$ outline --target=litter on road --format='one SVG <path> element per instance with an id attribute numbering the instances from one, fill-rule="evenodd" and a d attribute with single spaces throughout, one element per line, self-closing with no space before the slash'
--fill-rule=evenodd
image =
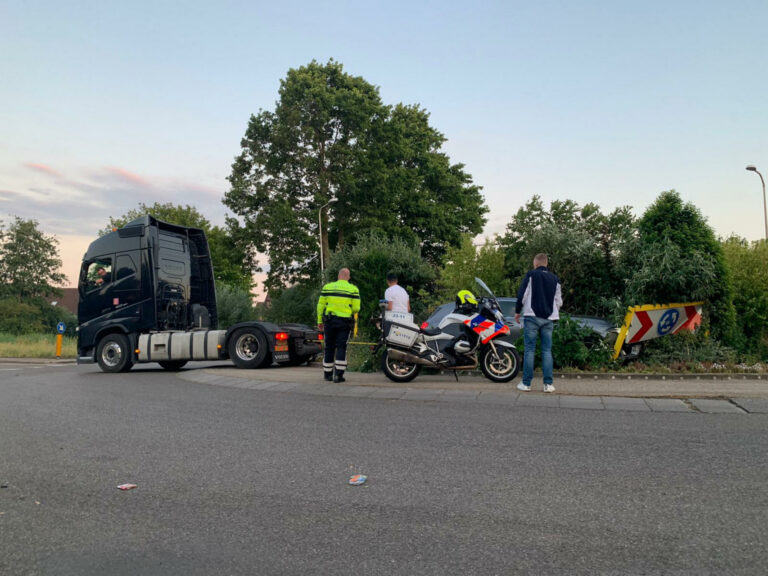
<path id="1" fill-rule="evenodd" d="M 138 487 L 137 486 L 136 484 L 132 484 L 128 483 L 126 484 L 122 484 L 117 486 L 117 488 L 124 491 L 126 490 L 130 490 Z"/>
<path id="2" fill-rule="evenodd" d="M 354 486 L 361 485 L 366 482 L 367 478 L 367 476 L 359 474 L 352 476 L 349 480 L 349 484 Z"/>

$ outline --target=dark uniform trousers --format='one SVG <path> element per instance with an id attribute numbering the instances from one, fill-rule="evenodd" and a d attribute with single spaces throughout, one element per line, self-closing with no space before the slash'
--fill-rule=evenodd
<path id="1" fill-rule="evenodd" d="M 337 377 L 342 377 L 347 366 L 347 346 L 352 328 L 354 322 L 352 318 L 344 318 L 336 316 L 327 316 L 324 320 L 324 347 L 325 345 L 323 368 L 326 376 L 332 375 L 335 367 Z"/>

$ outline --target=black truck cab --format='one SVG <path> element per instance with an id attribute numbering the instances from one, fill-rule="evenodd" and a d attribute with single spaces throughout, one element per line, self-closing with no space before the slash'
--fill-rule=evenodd
<path id="1" fill-rule="evenodd" d="M 78 331 L 78 363 L 97 362 L 104 371 L 113 372 L 128 370 L 134 362 L 154 361 L 169 369 L 178 369 L 190 360 L 218 360 L 230 357 L 237 366 L 250 368 L 282 361 L 295 363 L 308 360 L 321 350 L 319 335 L 307 327 L 282 331 L 278 326 L 269 323 L 253 322 L 241 323 L 225 331 L 219 330 L 213 269 L 204 230 L 166 223 L 146 215 L 92 242 L 84 256 L 79 276 Z M 301 350 L 301 356 L 291 358 L 288 350 Z"/>

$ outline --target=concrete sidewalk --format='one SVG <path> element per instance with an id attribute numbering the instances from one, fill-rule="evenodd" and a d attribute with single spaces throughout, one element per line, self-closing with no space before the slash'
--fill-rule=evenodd
<path id="1" fill-rule="evenodd" d="M 643 398 L 768 398 L 768 376 L 732 374 L 687 377 L 631 375 L 575 375 L 555 374 L 556 395 Z M 402 384 L 395 383 L 386 378 L 383 373 L 359 373 L 351 372 L 346 374 L 345 386 L 374 387 L 432 390 L 490 392 L 500 393 L 517 392 L 516 386 L 520 381 L 520 375 L 507 384 L 494 383 L 476 373 L 458 373 L 458 379 L 452 374 L 422 374 L 410 382 Z M 242 370 L 231 367 L 224 366 L 205 369 L 210 374 L 262 382 L 297 383 L 301 384 L 324 383 L 320 366 L 271 368 L 256 370 Z M 536 373 L 531 392 L 522 394 L 531 395 L 544 394 L 541 373 Z"/>
<path id="2" fill-rule="evenodd" d="M 227 366 L 218 366 L 195 370 L 184 370 L 178 374 L 180 378 L 208 385 L 231 387 L 268 392 L 402 401 L 498 404 L 514 409 L 529 407 L 611 411 L 652 412 L 679 412 L 713 414 L 768 414 L 768 379 L 732 379 L 722 378 L 705 380 L 646 378 L 641 379 L 560 377 L 556 379 L 557 393 L 543 393 L 540 376 L 531 392 L 519 392 L 516 387 L 519 378 L 508 384 L 497 384 L 477 375 L 461 374 L 457 382 L 453 374 L 424 374 L 407 383 L 399 384 L 390 381 L 381 373 L 349 373 L 345 383 L 325 382 L 320 367 L 274 368 L 255 370 L 241 370 Z"/>

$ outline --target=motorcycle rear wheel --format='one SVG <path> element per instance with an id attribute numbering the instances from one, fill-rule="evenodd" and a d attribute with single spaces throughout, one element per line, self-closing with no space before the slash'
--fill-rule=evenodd
<path id="1" fill-rule="evenodd" d="M 481 353 L 480 366 L 482 371 L 486 378 L 495 382 L 507 382 L 513 379 L 519 373 L 520 367 L 520 358 L 516 349 L 499 346 L 496 346 L 497 353 L 489 346 Z"/>
<path id="2" fill-rule="evenodd" d="M 382 369 L 385 375 L 391 380 L 395 382 L 402 383 L 408 382 L 412 380 L 420 373 L 421 365 L 417 364 L 413 364 L 400 360 L 390 359 L 386 349 L 382 357 Z"/>

